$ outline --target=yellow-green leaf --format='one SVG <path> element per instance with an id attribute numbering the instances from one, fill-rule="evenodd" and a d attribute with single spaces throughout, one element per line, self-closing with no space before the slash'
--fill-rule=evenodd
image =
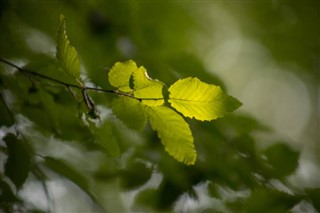
<path id="1" fill-rule="evenodd" d="M 121 120 L 130 128 L 138 130 L 142 129 L 146 125 L 147 119 L 145 112 L 139 100 L 124 96 L 120 96 L 120 97 L 114 99 L 112 103 L 112 109 L 116 116 Z"/>
<path id="2" fill-rule="evenodd" d="M 60 17 L 60 25 L 58 30 L 57 39 L 56 57 L 60 63 L 62 68 L 64 69 L 64 71 L 73 77 L 79 80 L 80 78 L 80 63 L 76 49 L 72 46 L 71 46 L 66 33 L 66 23 L 65 18 L 62 14 Z"/>
<path id="3" fill-rule="evenodd" d="M 133 60 L 128 60 L 130 61 L 122 62 L 116 62 L 114 66 L 110 69 L 108 76 L 110 84 L 114 87 L 119 88 L 117 89 L 123 92 L 129 92 L 133 90 L 130 87 L 130 80 L 132 73 L 139 69 L 138 68 L 136 64 Z"/>
<path id="4" fill-rule="evenodd" d="M 157 80 L 151 79 L 148 75 L 146 70 L 142 65 L 140 68 L 133 72 L 132 77 L 133 77 L 134 91 L 134 97 L 141 99 L 151 99 L 149 100 L 142 100 L 142 103 L 146 105 L 152 106 L 163 105 L 164 101 L 162 91 L 163 87 L 163 83 Z"/>
<path id="5" fill-rule="evenodd" d="M 231 112 L 241 106 L 241 103 L 236 99 L 230 96 L 223 92 L 219 86 L 212 85 L 202 82 L 196 78 L 189 77 L 184 79 L 179 80 L 172 85 L 169 89 L 169 99 L 168 101 L 171 105 L 174 108 L 185 116 L 188 117 L 197 119 L 202 121 L 206 120 L 208 121 L 224 116 L 227 112 Z"/>
<path id="6" fill-rule="evenodd" d="M 194 164 L 196 160 L 196 152 L 194 146 L 194 142 L 191 130 L 190 130 L 189 126 L 181 116 L 173 110 L 167 107 L 163 106 L 158 106 L 148 107 L 147 105 L 146 109 L 152 128 L 153 129 L 158 132 L 159 137 L 166 150 L 169 154 L 180 162 L 190 165 Z"/>

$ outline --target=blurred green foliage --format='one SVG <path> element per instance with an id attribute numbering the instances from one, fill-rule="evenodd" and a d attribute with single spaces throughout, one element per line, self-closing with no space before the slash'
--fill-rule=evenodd
<path id="1" fill-rule="evenodd" d="M 54 212 L 53 200 L 59 198 L 47 196 L 48 205 L 44 207 L 31 202 L 22 191 L 32 183 L 38 183 L 38 188 L 48 191 L 55 191 L 45 183 L 52 183 L 62 179 L 69 192 L 75 189 L 70 185 L 76 185 L 90 198 L 79 202 L 93 212 L 135 211 L 152 212 L 167 212 L 176 211 L 184 196 L 199 203 L 196 212 L 287 212 L 304 202 L 310 203 L 314 211 L 319 211 L 319 188 L 295 188 L 288 179 L 298 168 L 300 153 L 284 142 L 270 140 L 270 146 L 258 149 L 259 139 L 257 133 L 273 134 L 269 128 L 249 115 L 238 113 L 232 114 L 213 122 L 201 122 L 188 119 L 195 139 L 195 147 L 198 153 L 197 163 L 192 166 L 186 166 L 172 159 L 163 149 L 157 136 L 149 126 L 140 131 L 130 130 L 111 112 L 114 94 L 88 92 L 100 112 L 100 118 L 106 122 L 100 128 L 94 129 L 86 123 L 99 121 L 88 114 L 89 110 L 83 101 L 81 91 L 70 91 L 66 88 L 43 79 L 22 73 L 2 63 L 0 69 L 0 136 L 0 212 Z M 192 9 L 207 6 L 199 3 L 175 1 L 80 1 L 25 1 L 5 0 L 0 2 L 0 57 L 9 60 L 22 67 L 70 83 L 75 81 L 59 70 L 54 58 L 57 32 L 60 14 L 64 14 L 68 22 L 68 37 L 77 50 L 87 77 L 84 81 L 107 89 L 112 88 L 107 79 L 107 72 L 116 61 L 133 59 L 147 68 L 150 75 L 170 85 L 181 78 L 193 76 L 203 79 L 208 83 L 220 85 L 224 89 L 228 87 L 217 77 L 207 71 L 201 60 L 193 53 L 192 33 L 197 30 L 206 33 L 202 20 Z M 251 2 L 245 4 L 230 2 L 223 4 L 236 14 L 246 13 L 255 19 L 243 20 L 245 32 L 260 39 L 272 52 L 280 63 L 289 63 L 291 59 L 304 68 L 312 81 L 318 83 L 319 49 L 318 24 L 318 2 L 306 1 L 305 5 L 298 1 L 264 2 L 255 3 Z M 282 21 L 283 10 L 293 11 L 298 15 L 297 24 L 293 25 Z M 133 204 L 128 206 L 125 196 L 130 192 L 134 192 Z M 201 206 L 201 200 L 204 193 L 211 203 Z M 119 149 L 118 155 L 113 155 L 107 149 L 113 149 Z M 226 198 L 227 191 L 234 196 Z M 68 203 L 76 209 L 78 204 Z"/>

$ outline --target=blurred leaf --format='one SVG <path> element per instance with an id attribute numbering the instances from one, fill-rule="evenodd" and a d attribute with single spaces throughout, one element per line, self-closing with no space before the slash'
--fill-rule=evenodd
<path id="1" fill-rule="evenodd" d="M 8 127 L 14 124 L 14 122 L 11 117 L 10 114 L 9 110 L 6 104 L 4 99 L 3 98 L 1 91 L 0 92 L 0 118 L 1 116 L 0 123 L 0 127 L 2 126 L 6 126 Z"/>
<path id="2" fill-rule="evenodd" d="M 58 31 L 57 47 L 56 52 L 56 57 L 59 61 L 60 62 L 62 67 L 66 73 L 79 80 L 80 80 L 80 63 L 76 49 L 72 46 L 71 46 L 66 33 L 66 23 L 64 15 L 60 15 L 60 25 Z"/>
<path id="3" fill-rule="evenodd" d="M 159 100 L 142 100 L 143 104 L 151 106 L 155 106 L 164 104 L 163 95 L 162 96 L 163 83 L 157 80 L 154 80 L 149 77 L 145 68 L 144 67 L 141 67 L 132 74 L 134 87 L 134 95 L 136 98 L 143 99 L 161 99 Z"/>
<path id="4" fill-rule="evenodd" d="M 292 195 L 287 194 L 283 192 L 278 191 L 271 189 L 263 188 L 259 188 L 261 189 L 256 189 L 246 201 L 244 204 L 244 211 L 242 212 L 254 213 L 258 212 L 275 213 L 280 213 L 287 212 L 295 205 L 299 202 L 300 202 L 299 198 Z"/>
<path id="5" fill-rule="evenodd" d="M 8 183 L 4 181 L 0 175 L 0 212 L 14 212 L 14 206 L 21 202 L 18 197 L 14 194 Z"/>
<path id="6" fill-rule="evenodd" d="M 43 159 L 45 159 L 45 163 L 48 168 L 60 175 L 69 180 L 73 183 L 81 188 L 89 197 L 95 201 L 96 199 L 95 195 L 91 192 L 86 178 L 72 167 L 70 166 L 65 162 L 63 160 L 47 156 Z"/>
<path id="7" fill-rule="evenodd" d="M 267 160 L 267 161 L 272 167 L 272 173 L 275 177 L 282 178 L 289 175 L 294 172 L 298 165 L 299 156 L 299 152 L 297 151 L 292 150 L 289 146 L 283 143 L 276 143 L 264 151 L 264 155 L 266 156 Z"/>
<path id="8" fill-rule="evenodd" d="M 15 195 L 10 187 L 10 185 L 2 179 L 2 177 L 1 176 L 0 183 L 0 201 L 0 207 L 6 203 L 8 203 L 15 202 L 19 200 Z"/>
<path id="9" fill-rule="evenodd" d="M 215 198 L 219 198 L 220 196 L 219 192 L 218 191 L 217 185 L 211 182 L 211 183 L 208 184 L 208 191 L 210 196 Z"/>
<path id="10" fill-rule="evenodd" d="M 120 181 L 121 187 L 128 190 L 131 190 L 139 187 L 146 183 L 150 178 L 152 174 L 152 170 L 145 165 L 144 163 L 140 162 L 130 162 L 126 167 L 126 169 L 121 172 L 121 176 Z"/>
<path id="11" fill-rule="evenodd" d="M 223 116 L 228 112 L 231 112 L 241 106 L 241 103 L 236 99 L 232 97 L 227 95 L 223 92 L 219 86 L 212 85 L 201 82 L 199 79 L 190 77 L 178 81 L 171 85 L 169 89 L 170 94 L 168 100 L 172 107 L 181 112 L 184 116 L 197 119 L 202 121 L 207 120 L 209 121 Z"/>
<path id="12" fill-rule="evenodd" d="M 27 178 L 30 170 L 31 168 L 31 156 L 29 152 L 26 147 L 25 141 L 18 140 L 16 136 L 10 133 L 10 134 L 6 135 L 4 139 L 3 139 L 6 143 L 8 150 L 8 157 L 7 161 L 5 165 L 5 175 L 10 178 L 15 185 L 18 189 L 23 185 Z"/>
<path id="13" fill-rule="evenodd" d="M 241 153 L 246 155 L 246 157 L 251 157 L 255 156 L 255 142 L 253 138 L 251 136 L 247 135 L 242 135 L 239 137 L 235 138 L 232 144 L 232 145 L 236 147 L 237 151 Z"/>
<path id="14" fill-rule="evenodd" d="M 245 115 L 237 113 L 238 114 L 229 114 L 222 119 L 217 120 L 216 123 L 218 123 L 221 130 L 222 131 L 226 129 L 228 129 L 233 128 L 236 133 L 240 135 L 248 134 L 254 131 L 258 131 L 271 132 L 271 128 L 264 124 L 263 124 L 254 118 L 248 115 Z"/>
<path id="15" fill-rule="evenodd" d="M 320 188 L 310 188 L 306 190 L 306 192 L 314 207 L 319 213 L 320 211 Z"/>
<path id="16" fill-rule="evenodd" d="M 147 107 L 146 109 L 151 125 L 154 130 L 158 132 L 159 137 L 166 150 L 169 154 L 180 162 L 190 165 L 194 164 L 196 160 L 196 150 L 195 152 L 193 137 L 189 126 L 180 115 L 173 110 L 167 107 L 163 106 L 156 106 L 154 107 Z"/>
<path id="17" fill-rule="evenodd" d="M 124 96 L 121 96 L 112 100 L 112 109 L 116 116 L 122 121 L 130 128 L 137 130 L 140 130 L 145 127 L 147 121 L 147 117 L 145 112 L 140 102 L 141 101 L 136 100 L 136 99 Z"/>
<path id="18" fill-rule="evenodd" d="M 125 92 L 129 92 L 133 90 L 130 87 L 130 80 L 132 73 L 136 71 L 138 68 L 136 64 L 133 60 L 128 60 L 130 61 L 122 62 L 116 62 L 112 68 L 110 70 L 108 74 L 109 81 L 112 86 L 118 88 L 120 91 Z"/>
<path id="19" fill-rule="evenodd" d="M 91 128 L 95 134 L 98 144 L 102 146 L 105 151 L 111 156 L 115 157 L 119 157 L 120 155 L 120 148 L 117 141 L 115 137 L 113 136 L 111 127 L 109 123 L 107 122 L 106 122 L 100 127 L 91 127 Z"/>
<path id="20" fill-rule="evenodd" d="M 150 212 L 152 208 L 154 210 L 158 208 L 158 195 L 156 189 L 146 189 L 137 194 L 137 195 L 135 198 L 134 204 L 133 207 L 133 211 L 143 211 Z"/>
<path id="21" fill-rule="evenodd" d="M 191 197 L 194 199 L 197 199 L 197 195 L 193 189 L 192 186 L 190 188 L 186 187 L 182 187 L 177 184 L 169 179 L 164 178 L 161 183 L 158 189 L 157 188 L 158 196 L 158 208 L 161 210 L 165 211 L 171 209 L 173 209 L 174 205 L 174 203 L 178 200 L 180 196 L 186 193 Z"/>

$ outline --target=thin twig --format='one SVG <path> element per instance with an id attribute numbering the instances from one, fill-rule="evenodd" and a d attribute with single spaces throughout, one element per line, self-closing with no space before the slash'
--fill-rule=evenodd
<path id="1" fill-rule="evenodd" d="M 67 86 L 75 88 L 82 89 L 82 87 L 78 85 L 72 84 L 58 80 L 53 78 L 36 72 L 23 68 L 20 67 L 2 58 L 0 58 L 0 61 L 4 63 L 17 69 L 18 71 L 30 74 L 45 79 L 61 84 L 65 86 Z"/>
<path id="2" fill-rule="evenodd" d="M 110 90 L 101 88 L 91 87 L 87 87 L 83 85 L 78 85 L 69 83 L 56 79 L 53 78 L 49 76 L 44 75 L 34 71 L 23 68 L 20 67 L 7 60 L 0 57 L 0 62 L 1 62 L 15 68 L 19 71 L 23 73 L 25 73 L 42 78 L 59 84 L 64 86 L 68 88 L 68 89 L 73 88 L 75 88 L 83 90 L 88 90 L 102 92 L 107 93 L 111 93 L 136 99 L 140 101 L 145 100 L 162 100 L 165 98 L 138 98 L 131 94 L 122 92 L 117 90 Z"/>

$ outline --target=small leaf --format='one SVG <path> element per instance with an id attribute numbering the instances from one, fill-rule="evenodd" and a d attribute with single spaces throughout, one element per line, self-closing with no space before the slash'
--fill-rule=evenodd
<path id="1" fill-rule="evenodd" d="M 112 103 L 112 109 L 116 116 L 122 121 L 130 128 L 132 129 L 139 130 L 145 127 L 147 120 L 147 118 L 140 101 L 136 100 L 136 99 L 124 96 L 120 96 L 120 97 L 114 99 Z"/>
<path id="2" fill-rule="evenodd" d="M 164 98 L 162 92 L 163 87 L 163 83 L 157 80 L 154 80 L 149 77 L 145 68 L 141 67 L 132 74 L 134 83 L 134 95 L 136 98 L 143 99 L 156 99 L 154 100 L 142 100 L 142 103 L 146 105 L 152 106 L 163 105 L 164 103 Z"/>
<path id="3" fill-rule="evenodd" d="M 12 118 L 11 117 L 9 109 L 3 97 L 2 98 L 1 90 L 0 92 L 0 118 L 1 116 L 0 123 L 0 127 L 2 126 L 6 126 L 8 127 L 14 124 L 14 122 Z"/>
<path id="4" fill-rule="evenodd" d="M 158 132 L 158 135 L 167 152 L 176 159 L 180 162 L 190 165 L 194 164 L 196 160 L 196 150 L 195 152 L 193 137 L 189 126 L 180 115 L 173 110 L 167 107 L 163 106 L 156 106 L 154 107 L 146 107 L 146 109 L 151 125 L 154 130 Z"/>
<path id="5" fill-rule="evenodd" d="M 152 170 L 145 165 L 144 163 L 140 162 L 129 162 L 129 163 L 126 167 L 126 169 L 121 172 L 120 181 L 121 187 L 128 190 L 132 190 L 137 188 L 141 186 L 147 182 L 150 178 L 152 174 Z"/>
<path id="6" fill-rule="evenodd" d="M 108 74 L 109 82 L 112 86 L 118 88 L 120 91 L 125 92 L 131 92 L 132 90 L 130 87 L 130 80 L 132 73 L 136 71 L 138 68 L 136 64 L 133 60 L 128 60 L 130 61 L 122 62 L 116 62 L 115 64 L 110 70 Z"/>
<path id="7" fill-rule="evenodd" d="M 15 185 L 18 189 L 23 185 L 27 178 L 30 170 L 31 168 L 31 158 L 30 154 L 27 149 L 26 146 L 23 141 L 17 139 L 16 136 L 10 133 L 3 139 L 6 143 L 8 150 L 8 156 L 9 154 L 7 161 L 5 165 L 5 175 L 10 178 Z"/>
<path id="8" fill-rule="evenodd" d="M 56 57 L 60 62 L 62 67 L 65 71 L 67 73 L 73 77 L 79 80 L 80 78 L 80 63 L 76 49 L 72 46 L 71 46 L 66 33 L 66 23 L 64 15 L 60 15 L 60 24 L 57 37 L 58 37 L 56 52 Z"/>
<path id="9" fill-rule="evenodd" d="M 267 159 L 267 162 L 271 165 L 273 170 L 272 173 L 279 178 L 282 178 L 294 172 L 298 165 L 299 156 L 299 152 L 297 151 L 292 150 L 289 146 L 283 143 L 276 143 L 270 147 L 265 150 L 264 153 Z"/>
<path id="10" fill-rule="evenodd" d="M 224 93 L 219 86 L 212 85 L 202 82 L 198 79 L 189 77 L 178 81 L 173 84 L 169 89 L 170 94 L 168 100 L 172 107 L 187 117 L 194 118 L 202 121 L 206 120 L 208 121 L 224 116 L 227 112 L 231 112 L 241 106 L 241 103 L 236 99 Z"/>
<path id="11" fill-rule="evenodd" d="M 287 212 L 300 201 L 299 197 L 282 192 L 271 189 L 265 188 L 258 188 L 253 191 L 249 198 L 245 201 L 244 206 L 243 204 L 244 209 L 240 209 L 240 212 L 253 212 L 251 213 L 260 212 L 277 212 L 281 213 L 283 212 Z"/>
<path id="12" fill-rule="evenodd" d="M 112 132 L 110 124 L 107 122 L 106 122 L 100 127 L 91 127 L 91 128 L 95 134 L 98 144 L 105 149 L 106 152 L 111 156 L 115 157 L 119 157 L 120 155 L 120 148 L 117 141 L 113 135 Z"/>

